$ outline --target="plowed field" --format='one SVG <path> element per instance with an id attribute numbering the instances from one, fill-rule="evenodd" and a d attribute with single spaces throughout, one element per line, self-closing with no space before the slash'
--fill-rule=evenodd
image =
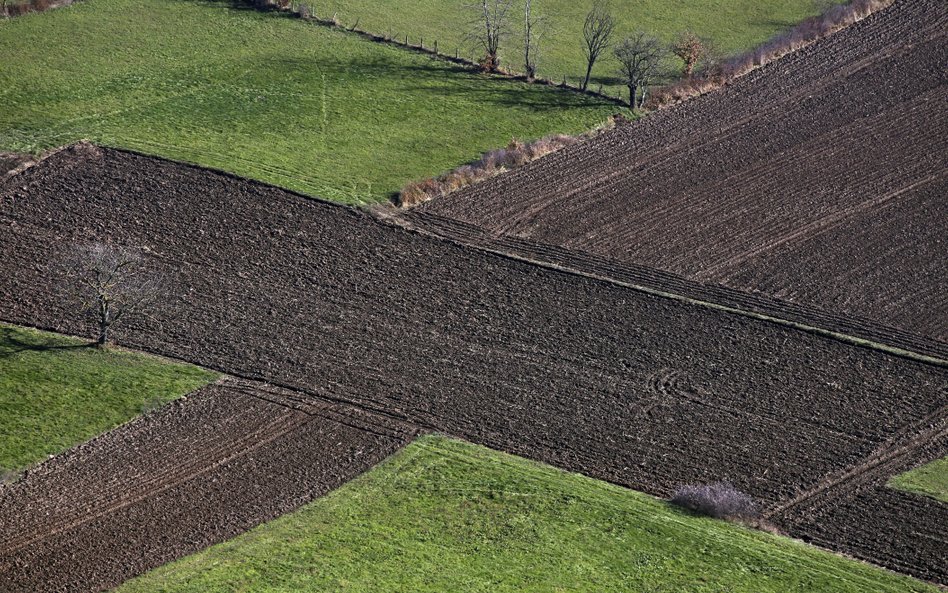
<path id="1" fill-rule="evenodd" d="M 90 329 L 69 310 L 57 254 L 73 242 L 97 239 L 146 247 L 149 265 L 166 277 L 169 289 L 150 319 L 131 320 L 119 338 L 122 344 L 180 358 L 247 378 L 260 378 L 494 447 L 664 496 L 682 482 L 728 479 L 774 508 L 871 458 L 894 439 L 914 435 L 927 419 L 944 411 L 948 370 L 765 321 L 649 294 L 614 283 L 553 270 L 388 226 L 359 211 L 325 203 L 231 176 L 121 151 L 80 146 L 55 155 L 0 185 L 0 318 L 81 334 Z M 929 563 L 942 552 L 937 548 L 916 555 L 905 571 L 946 581 L 945 567 Z M 885 536 L 910 542 L 914 534 L 895 530 Z M 884 550 L 870 559 L 886 564 Z"/>
<path id="2" fill-rule="evenodd" d="M 628 264 L 648 266 L 704 283 L 719 285 L 877 323 L 943 342 L 948 341 L 948 270 L 945 258 L 948 229 L 948 119 L 945 108 L 948 96 L 948 6 L 939 0 L 903 0 L 855 25 L 743 77 L 727 87 L 561 151 L 522 168 L 421 207 L 421 211 L 477 225 L 491 232 L 586 252 Z"/>
<path id="3" fill-rule="evenodd" d="M 293 393 L 258 384 L 230 379 L 202 390 L 155 413 L 116 429 L 38 467 L 16 485 L 0 489 L 0 590 L 6 592 L 95 591 L 114 586 L 135 575 L 225 539 L 297 507 L 360 474 L 410 440 L 414 432 L 403 425 L 308 398 L 302 403 Z"/>

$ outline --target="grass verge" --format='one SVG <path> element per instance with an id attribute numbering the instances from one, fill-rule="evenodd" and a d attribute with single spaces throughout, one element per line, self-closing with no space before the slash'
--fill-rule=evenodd
<path id="1" fill-rule="evenodd" d="M 58 453 L 129 420 L 143 412 L 198 388 L 215 379 L 216 374 L 193 366 L 168 362 L 151 356 L 116 350 L 103 350 L 87 347 L 88 342 L 54 334 L 0 324 L 0 469 L 19 470 L 52 454 Z"/>
<path id="2" fill-rule="evenodd" d="M 948 504 L 948 456 L 940 458 L 894 477 L 889 481 L 888 486 L 894 488 L 930 497 Z"/>
<path id="3" fill-rule="evenodd" d="M 459 441 L 433 436 L 423 437 L 365 475 L 305 507 L 229 541 L 160 568 L 118 587 L 118 593 L 259 591 L 436 592 L 551 592 L 555 591 L 640 592 L 882 592 L 937 591 L 929 585 L 787 539 L 716 520 L 692 516 L 650 496 Z"/>
<path id="4" fill-rule="evenodd" d="M 477 73 L 440 60 L 278 14 L 233 7 L 229 2 L 182 0 L 143 3 L 135 0 L 98 0 L 0 22 L 0 104 L 0 151 L 34 152 L 88 138 L 94 142 L 197 163 L 345 203 L 383 201 L 410 181 L 431 176 L 478 158 L 485 151 L 507 144 L 513 137 L 528 140 L 556 133 L 575 134 L 596 125 L 618 109 L 616 105 L 572 92 Z"/>

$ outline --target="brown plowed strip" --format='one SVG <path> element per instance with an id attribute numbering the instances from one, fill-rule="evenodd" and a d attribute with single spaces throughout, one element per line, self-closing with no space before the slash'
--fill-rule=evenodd
<path id="1" fill-rule="evenodd" d="M 373 417 L 370 431 L 328 418 L 334 412 L 344 417 L 352 413 L 338 406 L 287 390 L 243 380 L 225 379 L 157 412 L 134 421 L 39 466 L 18 483 L 0 490 L 0 590 L 5 592 L 98 591 L 118 584 L 130 577 L 223 540 L 295 508 L 358 475 L 409 441 L 416 432 L 413 427 Z M 298 402 L 299 410 L 283 401 Z"/>
<path id="2" fill-rule="evenodd" d="M 420 206 L 417 210 L 479 226 L 489 232 L 577 250 L 624 264 L 646 266 L 679 276 L 871 322 L 940 343 L 939 349 L 948 347 L 948 280 L 943 239 L 948 233 L 948 177 L 944 173 L 948 141 L 948 5 L 940 0 L 901 0 L 857 24 L 748 74 L 722 89 L 567 148 L 518 169 Z"/>
<path id="3" fill-rule="evenodd" d="M 663 496 L 683 482 L 729 480 L 772 507 L 861 462 L 899 431 L 943 407 L 948 368 L 867 348 L 739 314 L 655 295 L 606 279 L 598 260 L 584 261 L 593 271 L 565 272 L 384 224 L 364 213 L 218 173 L 118 150 L 81 147 L 59 153 L 0 186 L 0 319 L 85 335 L 91 328 L 71 310 L 54 249 L 94 239 L 148 247 L 148 265 L 167 278 L 168 290 L 149 318 L 131 320 L 119 334 L 121 343 L 282 387 L 253 388 L 258 395 L 241 399 L 271 411 L 262 426 L 292 412 L 309 419 L 302 427 L 239 459 L 249 463 L 291 437 L 326 424 L 374 439 L 400 420 Z M 230 423 L 225 433 L 194 433 L 204 449 L 226 452 L 231 441 L 217 437 L 256 430 L 255 417 L 227 413 L 212 424 Z M 111 467 L 95 466 L 95 484 L 115 484 L 114 468 L 136 465 L 117 450 Z M 97 525 L 127 514 L 154 503 L 150 497 L 93 521 Z M 56 503 L 38 496 L 25 517 L 56 513 Z M 217 469 L 158 495 L 161 500 L 217 474 Z M 915 575 L 939 571 L 920 553 Z M 106 491 L 76 506 L 93 509 L 97 500 L 114 500 Z M 53 536 L 55 542 L 84 531 L 82 526 Z M 31 518 L 35 531 L 57 522 Z M 42 540 L 19 551 L 24 555 L 48 540 Z M 67 572 L 65 556 L 54 570 Z M 176 458 L 193 457 L 185 446 Z M 326 402 L 312 406 L 309 395 Z"/>

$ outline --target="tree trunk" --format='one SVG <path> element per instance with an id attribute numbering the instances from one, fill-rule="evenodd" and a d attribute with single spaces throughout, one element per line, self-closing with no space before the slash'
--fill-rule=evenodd
<path id="1" fill-rule="evenodd" d="M 629 104 L 630 108 L 634 109 L 636 108 L 637 90 L 637 84 L 628 84 L 629 96 Z"/>
<path id="2" fill-rule="evenodd" d="M 594 64 L 594 60 L 590 59 L 587 63 L 587 68 L 583 83 L 581 89 L 586 92 L 588 85 L 591 75 L 591 71 Z"/>
<path id="3" fill-rule="evenodd" d="M 110 326 L 112 322 L 110 308 L 107 302 L 103 302 L 100 306 L 99 333 L 96 345 L 98 348 L 102 348 L 106 346 L 108 342 Z"/>

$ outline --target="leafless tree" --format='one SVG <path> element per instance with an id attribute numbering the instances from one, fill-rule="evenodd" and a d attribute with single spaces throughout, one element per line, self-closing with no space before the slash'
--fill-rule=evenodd
<path id="1" fill-rule="evenodd" d="M 665 54 L 664 46 L 655 37 L 643 32 L 637 32 L 623 40 L 614 50 L 614 54 L 620 65 L 618 75 L 629 90 L 629 105 L 633 108 L 641 107 L 645 102 L 648 86 L 653 79 L 658 76 Z"/>
<path id="2" fill-rule="evenodd" d="M 546 19 L 533 13 L 532 8 L 532 0 L 525 0 L 524 25 L 524 64 L 526 77 L 531 80 L 535 78 L 537 71 L 537 65 L 540 53 L 540 41 L 545 31 L 547 24 Z"/>
<path id="3" fill-rule="evenodd" d="M 591 9 L 585 19 L 583 29 L 584 50 L 587 61 L 587 67 L 582 86 L 583 91 L 587 89 L 593 68 L 603 51 L 609 48 L 615 27 L 615 22 L 609 11 L 608 4 L 603 0 L 595 0 Z"/>
<path id="4" fill-rule="evenodd" d="M 479 2 L 467 5 L 468 9 L 474 16 L 470 25 L 470 31 L 468 37 L 481 47 L 484 53 L 482 64 L 483 69 L 490 72 L 496 72 L 500 66 L 499 52 L 501 43 L 510 35 L 510 27 L 509 14 L 514 2 L 510 0 L 480 0 Z"/>
<path id="5" fill-rule="evenodd" d="M 73 285 L 69 287 L 78 299 L 82 313 L 94 315 L 98 330 L 96 345 L 102 348 L 109 342 L 111 329 L 134 313 L 143 314 L 159 293 L 159 279 L 145 268 L 142 256 L 138 250 L 101 243 L 94 243 L 77 247 L 67 263 L 67 274 Z"/>

